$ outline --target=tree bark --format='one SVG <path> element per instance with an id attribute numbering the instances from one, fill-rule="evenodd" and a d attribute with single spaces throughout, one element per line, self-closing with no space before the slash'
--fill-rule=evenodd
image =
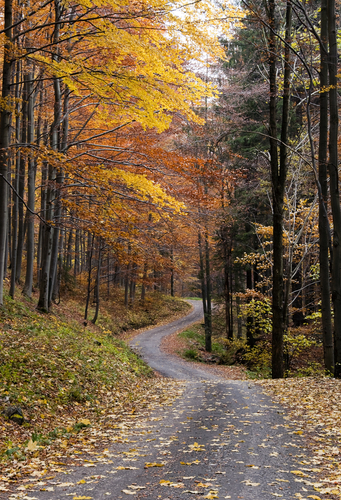
<path id="1" fill-rule="evenodd" d="M 29 154 L 28 167 L 28 183 L 27 220 L 27 238 L 26 243 L 27 247 L 26 260 L 26 273 L 25 282 L 23 290 L 23 294 L 29 297 L 32 295 L 33 281 L 34 249 L 34 215 L 33 215 L 35 208 L 35 178 L 36 170 L 32 150 Z M 34 140 L 34 107 L 33 84 L 34 71 L 31 71 L 24 76 L 27 81 L 27 143 L 33 145 Z"/>
<path id="2" fill-rule="evenodd" d="M 283 270 L 283 217 L 285 185 L 287 176 L 287 148 L 289 115 L 290 93 L 290 51 L 292 10 L 291 1 L 287 0 L 286 9 L 286 17 L 284 61 L 283 101 L 280 152 L 280 157 L 278 162 L 277 127 L 277 117 L 276 113 L 277 97 L 276 67 L 277 53 L 275 28 L 275 0 L 269 0 L 269 23 L 271 27 L 269 39 L 270 63 L 270 143 L 273 212 L 273 292 L 272 311 L 273 317 L 272 340 L 272 378 L 280 378 L 284 377 L 283 350 L 283 339 L 287 312 L 284 302 L 283 291 L 284 287 Z"/>
<path id="3" fill-rule="evenodd" d="M 98 318 L 100 299 L 100 278 L 101 264 L 102 250 L 101 239 L 100 237 L 98 244 L 98 253 L 97 272 L 95 290 L 95 295 L 96 307 L 94 317 L 92 320 L 92 323 L 95 324 Z"/>
<path id="4" fill-rule="evenodd" d="M 332 296 L 334 312 L 334 345 L 335 367 L 334 374 L 336 378 L 341 378 L 341 215 L 339 185 L 338 164 L 338 112 L 337 71 L 338 61 L 337 38 L 336 23 L 335 0 L 327 0 L 328 26 L 329 50 L 329 102 L 330 106 L 329 153 L 329 159 L 328 168 L 330 179 L 330 188 L 331 204 L 333 220 L 333 245 L 332 268 Z"/>
<path id="5" fill-rule="evenodd" d="M 319 237 L 320 243 L 319 247 L 320 259 L 320 279 L 321 301 L 322 324 L 324 355 L 324 361 L 326 370 L 331 373 L 334 371 L 334 355 L 333 336 L 331 312 L 330 290 L 329 255 L 330 237 L 327 217 L 328 211 L 328 191 L 327 168 L 328 132 L 328 94 L 326 90 L 328 86 L 328 23 L 327 0 L 321 0 L 321 39 L 323 46 L 320 50 L 320 84 L 322 91 L 320 95 L 319 153 L 319 181 L 321 188 L 321 194 L 322 198 L 319 199 Z"/>
<path id="6" fill-rule="evenodd" d="M 205 233 L 205 263 L 206 275 L 207 307 L 206 314 L 207 318 L 205 330 L 205 347 L 206 351 L 211 352 L 212 350 L 212 306 L 211 301 L 212 291 L 210 271 L 210 257 L 208 237 L 207 230 Z"/>
<path id="7" fill-rule="evenodd" d="M 11 29 L 12 23 L 12 0 L 4 0 L 4 24 L 5 36 L 3 69 L 2 82 L 2 100 L 8 105 L 2 107 L 0 115 L 0 306 L 3 306 L 3 290 L 4 272 L 6 264 L 6 250 L 7 234 L 8 212 L 8 186 L 6 182 L 8 174 L 8 151 L 10 140 L 10 127 L 12 111 L 11 110 L 11 90 L 12 68 L 13 64 L 11 52 L 11 45 L 12 33 Z"/>

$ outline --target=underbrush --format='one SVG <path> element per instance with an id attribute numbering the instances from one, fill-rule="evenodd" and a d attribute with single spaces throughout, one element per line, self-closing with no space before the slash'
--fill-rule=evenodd
<path id="1" fill-rule="evenodd" d="M 239 339 L 229 340 L 221 336 L 221 331 L 214 333 L 212 340 L 212 352 L 208 353 L 205 349 L 205 336 L 204 325 L 197 324 L 179 334 L 179 337 L 185 341 L 185 345 L 179 354 L 186 359 L 194 361 L 231 365 L 245 366 L 247 376 L 252 379 L 271 378 L 271 336 L 268 334 L 256 339 L 255 344 L 252 348 L 248 346 L 245 339 Z M 322 343 L 315 333 L 311 334 L 309 327 L 305 326 L 289 331 L 284 338 L 284 349 L 285 377 L 291 377 L 324 376 Z"/>
<path id="2" fill-rule="evenodd" d="M 82 305 L 73 298 L 53 308 L 53 313 L 45 314 L 37 312 L 34 301 L 22 298 L 14 300 L 7 296 L 4 307 L 0 312 L 0 431 L 0 461 L 14 460 L 23 461 L 32 456 L 43 456 L 54 448 L 62 452 L 88 427 L 109 414 L 112 421 L 146 406 L 149 400 L 164 398 L 152 371 L 116 334 L 134 327 L 140 328 L 184 314 L 190 306 L 176 299 L 154 294 L 142 304 L 147 318 L 140 314 L 141 309 L 125 309 L 119 304 L 104 305 L 97 326 L 82 321 Z M 23 414 L 24 423 L 20 426 L 2 414 L 11 406 L 18 407 Z M 119 317 L 112 317 L 115 311 L 120 311 Z"/>

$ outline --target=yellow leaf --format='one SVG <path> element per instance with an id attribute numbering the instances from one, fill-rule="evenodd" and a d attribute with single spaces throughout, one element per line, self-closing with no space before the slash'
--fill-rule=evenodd
<path id="1" fill-rule="evenodd" d="M 77 484 L 84 484 L 87 482 L 83 479 L 79 481 L 78 480 Z"/>
<path id="2" fill-rule="evenodd" d="M 30 439 L 25 450 L 33 452 L 39 449 L 40 448 L 37 444 L 37 443 L 32 441 L 32 439 Z"/>
<path id="3" fill-rule="evenodd" d="M 89 419 L 80 419 L 78 423 L 80 423 L 86 425 L 86 426 L 91 425 L 91 423 Z"/>
<path id="4" fill-rule="evenodd" d="M 198 464 L 201 462 L 198 460 L 194 460 L 196 461 L 188 462 L 180 462 L 181 465 L 189 465 Z"/>
<path id="5" fill-rule="evenodd" d="M 301 471 L 297 470 L 294 471 L 291 471 L 291 473 L 296 475 L 299 476 L 303 477 L 308 476 Z"/>
<path id="6" fill-rule="evenodd" d="M 144 465 L 145 468 L 156 467 L 162 467 L 166 464 L 162 463 L 145 463 L 145 467 Z"/>

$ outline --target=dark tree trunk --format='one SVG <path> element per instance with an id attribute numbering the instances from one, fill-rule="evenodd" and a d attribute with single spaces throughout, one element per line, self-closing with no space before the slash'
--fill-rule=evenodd
<path id="1" fill-rule="evenodd" d="M 98 318 L 100 299 L 100 282 L 101 262 L 102 252 L 101 239 L 99 239 L 98 246 L 98 255 L 97 268 L 97 272 L 95 290 L 95 297 L 96 307 L 94 317 L 92 320 L 92 323 L 95 324 Z"/>
<path id="2" fill-rule="evenodd" d="M 319 248 L 320 254 L 320 279 L 321 301 L 322 324 L 325 368 L 331 374 L 334 370 L 334 351 L 331 313 L 330 292 L 329 255 L 330 242 L 329 223 L 327 219 L 328 209 L 327 153 L 328 145 L 328 96 L 327 92 L 320 92 L 320 116 L 319 139 L 319 181 L 321 188 L 321 193 L 319 203 L 319 234 L 320 244 Z M 321 0 L 321 40 L 323 44 L 321 48 L 320 79 L 320 84 L 321 88 L 328 88 L 328 23 L 327 0 Z"/>
<path id="3" fill-rule="evenodd" d="M 88 267 L 88 275 L 87 294 L 86 305 L 85 310 L 84 319 L 87 320 L 90 297 L 91 291 L 91 280 L 92 260 L 94 244 L 94 235 L 92 235 L 92 238 L 90 243 L 88 240 L 88 253 L 89 251 L 88 258 L 88 263 L 87 261 Z M 88 236 L 91 235 L 89 231 Z"/>
<path id="4" fill-rule="evenodd" d="M 276 106 L 277 102 L 276 66 L 277 54 L 275 27 L 275 0 L 269 0 L 269 22 L 271 27 L 269 40 L 270 76 L 270 139 L 271 173 L 273 197 L 273 293 L 272 310 L 273 318 L 272 341 L 272 378 L 282 378 L 284 374 L 283 353 L 283 339 L 285 328 L 287 312 L 285 307 L 283 293 L 284 286 L 283 271 L 283 218 L 285 185 L 287 176 L 287 151 L 290 93 L 290 53 L 292 9 L 291 1 L 287 0 L 286 9 L 286 17 L 284 59 L 284 71 L 281 137 L 280 150 L 280 158 L 278 163 L 277 126 Z"/>
<path id="5" fill-rule="evenodd" d="M 0 306 L 3 306 L 3 291 L 4 271 L 6 263 L 6 246 L 7 234 L 8 212 L 8 186 L 6 182 L 8 175 L 8 151 L 10 140 L 11 106 L 3 106 L 0 115 Z M 13 62 L 11 58 L 11 42 L 12 34 L 11 30 L 12 20 L 12 0 L 5 0 L 4 5 L 4 26 L 6 39 L 5 39 L 2 81 L 2 101 L 9 102 L 11 98 L 11 83 Z"/>
<path id="6" fill-rule="evenodd" d="M 141 291 L 141 301 L 143 304 L 145 300 L 146 290 L 146 286 L 147 274 L 148 266 L 146 261 L 144 264 L 144 266 L 143 275 Z"/>
<path id="7" fill-rule="evenodd" d="M 327 0 L 328 24 L 329 52 L 329 97 L 330 111 L 329 148 L 329 162 L 328 167 L 330 179 L 330 188 L 331 204 L 333 219 L 333 245 L 332 268 L 332 297 L 334 309 L 334 345 L 335 367 L 334 374 L 336 378 L 341 378 L 341 215 L 339 185 L 338 164 L 338 92 L 337 88 L 338 84 L 337 72 L 338 62 L 337 37 L 336 23 L 335 0 Z"/>
<path id="8" fill-rule="evenodd" d="M 23 202 L 25 187 L 26 156 L 22 155 L 21 154 L 20 159 L 19 182 L 18 187 L 19 199 L 18 222 L 19 220 L 18 235 L 17 255 L 16 280 L 18 284 L 21 278 L 22 260 L 23 256 L 24 242 L 25 231 L 24 222 L 24 206 Z M 28 82 L 26 77 L 24 84 L 22 108 L 21 133 L 21 141 L 24 145 L 27 141 L 27 119 L 28 97 Z"/>
<path id="9" fill-rule="evenodd" d="M 79 273 L 80 264 L 79 255 L 80 237 L 80 233 L 79 229 L 76 229 L 75 236 L 75 246 L 74 265 L 74 276 L 76 277 Z"/>
<path id="10" fill-rule="evenodd" d="M 212 289 L 210 271 L 210 257 L 208 237 L 207 230 L 205 236 L 205 259 L 206 277 L 207 305 L 207 309 L 206 314 L 207 318 L 205 332 L 205 347 L 206 351 L 211 352 L 212 350 L 212 305 L 211 303 Z"/>
<path id="11" fill-rule="evenodd" d="M 174 250 L 172 245 L 171 250 L 171 261 L 172 265 L 171 272 L 171 278 L 170 282 L 171 288 L 171 296 L 174 297 Z"/>
<path id="12" fill-rule="evenodd" d="M 205 275 L 205 271 L 204 254 L 202 246 L 202 239 L 200 231 L 198 233 L 198 238 L 199 258 L 199 262 L 200 266 L 199 277 L 201 284 L 201 288 L 203 307 L 204 317 L 205 329 L 205 333 L 207 329 L 206 322 L 207 324 L 207 291 Z"/>
<path id="13" fill-rule="evenodd" d="M 12 195 L 13 208 L 12 213 L 12 245 L 11 268 L 11 273 L 10 296 L 14 298 L 16 282 L 17 255 L 18 237 L 18 216 L 19 200 L 17 195 L 19 186 L 20 157 L 20 151 L 17 150 L 15 160 L 15 174 L 13 186 L 14 188 Z M 16 119 L 16 141 L 20 143 L 20 127 L 21 125 L 19 101 L 20 90 L 21 68 L 20 62 L 17 62 L 16 77 L 16 91 L 15 95 L 17 100 L 16 111 L 17 114 Z"/>
<path id="14" fill-rule="evenodd" d="M 28 167 L 28 179 L 27 224 L 27 237 L 26 244 L 27 248 L 26 259 L 26 275 L 23 293 L 29 297 L 32 295 L 33 281 L 34 249 L 34 215 L 33 215 L 35 208 L 35 177 L 36 171 L 32 150 L 29 154 Z M 33 70 L 24 77 L 27 79 L 27 143 L 33 145 L 34 140 L 34 107 L 33 84 Z"/>

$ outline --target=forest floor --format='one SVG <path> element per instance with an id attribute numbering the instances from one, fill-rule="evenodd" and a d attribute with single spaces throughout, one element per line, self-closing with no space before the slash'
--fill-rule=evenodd
<path id="1" fill-rule="evenodd" d="M 180 300 L 153 294 L 147 297 L 143 305 L 137 303 L 134 308 L 124 308 L 121 295 L 111 297 L 107 302 L 103 301 L 98 322 L 95 326 L 89 321 L 84 323 L 84 304 L 82 297 L 71 295 L 47 315 L 36 311 L 37 298 L 27 299 L 18 292 L 14 300 L 7 296 L 5 306 L 0 313 L 0 493 L 12 491 L 18 483 L 31 475 L 37 479 L 49 472 L 54 473 L 60 469 L 61 456 L 85 446 L 86 441 L 97 432 L 96 445 L 101 446 L 106 439 L 102 436 L 103 423 L 109 418 L 114 426 L 126 418 L 169 402 L 177 396 L 179 389 L 174 382 L 160 378 L 140 359 L 132 352 L 120 337 L 125 338 L 150 326 L 173 320 L 190 310 L 190 305 Z M 23 413 L 24 423 L 19 426 L 1 413 L 9 408 L 16 408 Z"/>
<path id="2" fill-rule="evenodd" d="M 2 405 L 17 403 L 23 410 L 27 422 L 21 427 L 0 417 L 2 456 L 0 476 L 0 498 L 9 499 L 116 499 L 131 495 L 138 499 L 165 500 L 180 498 L 236 498 L 267 500 L 276 496 L 287 500 L 291 498 L 334 499 L 341 498 L 340 444 L 341 428 L 341 386 L 339 381 L 328 378 L 301 378 L 280 380 L 246 381 L 244 371 L 235 367 L 203 367 L 203 363 L 189 363 L 169 353 L 170 347 L 177 340 L 174 330 L 163 346 L 163 369 L 186 373 L 180 381 L 159 377 L 121 341 L 109 335 L 104 326 L 94 328 L 83 325 L 77 306 L 67 319 L 65 315 L 39 315 L 31 304 L 21 305 L 9 302 L 6 315 L 2 311 L 1 358 L 0 368 Z M 184 309 L 175 304 L 173 316 L 184 315 Z M 167 326 L 162 326 L 159 331 L 167 339 Z M 141 346 L 143 335 L 131 341 Z M 147 334 L 155 339 L 156 329 Z"/>

